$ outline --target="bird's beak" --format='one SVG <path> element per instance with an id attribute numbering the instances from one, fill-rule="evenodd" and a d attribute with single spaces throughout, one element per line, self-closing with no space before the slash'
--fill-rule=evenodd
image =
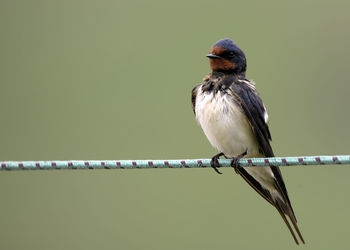
<path id="1" fill-rule="evenodd" d="M 209 54 L 206 55 L 206 57 L 216 59 L 214 58 L 218 59 L 222 59 L 223 58 L 219 56 L 214 54 L 209 53 Z"/>

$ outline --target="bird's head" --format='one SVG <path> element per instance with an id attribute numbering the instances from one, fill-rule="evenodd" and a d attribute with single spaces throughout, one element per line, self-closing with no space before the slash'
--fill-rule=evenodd
<path id="1" fill-rule="evenodd" d="M 224 39 L 220 40 L 213 45 L 211 49 L 209 54 L 205 55 L 210 59 L 210 66 L 213 71 L 225 72 L 229 73 L 242 74 L 244 75 L 246 70 L 246 59 L 245 55 L 241 49 L 229 38 Z"/>

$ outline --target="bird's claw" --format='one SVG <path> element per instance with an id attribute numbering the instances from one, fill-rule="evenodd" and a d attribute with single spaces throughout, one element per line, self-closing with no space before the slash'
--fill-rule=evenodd
<path id="1" fill-rule="evenodd" d="M 220 153 L 212 157 L 211 161 L 210 162 L 210 166 L 214 169 L 216 173 L 221 174 L 223 174 L 218 170 L 219 166 L 220 168 L 221 166 L 218 160 L 220 157 L 221 156 L 225 155 L 222 153 Z"/>
<path id="2" fill-rule="evenodd" d="M 245 156 L 247 155 L 248 148 L 247 150 L 246 148 L 246 151 L 241 154 L 237 156 L 232 158 L 231 165 L 231 167 L 233 167 L 236 173 L 239 174 L 238 169 L 240 167 L 239 164 L 239 160 Z"/>

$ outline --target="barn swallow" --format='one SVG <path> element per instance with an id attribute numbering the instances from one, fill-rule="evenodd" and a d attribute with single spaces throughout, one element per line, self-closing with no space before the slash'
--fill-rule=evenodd
<path id="1" fill-rule="evenodd" d="M 220 153 L 212 157 L 211 165 L 217 173 L 221 173 L 217 169 L 220 165 L 217 159 L 221 156 L 231 159 L 231 165 L 240 176 L 266 200 L 275 207 L 286 224 L 296 243 L 300 244 L 294 231 L 295 230 L 301 241 L 306 244 L 297 225 L 297 220 L 293 211 L 281 173 L 277 166 L 259 167 L 240 167 L 238 161 L 243 157 L 275 157 L 270 143 L 271 137 L 268 125 L 268 115 L 265 107 L 255 88 L 255 83 L 247 79 L 245 75 L 247 66 L 245 54 L 231 39 L 226 38 L 215 43 L 207 55 L 212 72 L 204 78 L 202 83 L 194 87 L 192 91 L 192 107 L 197 120 L 209 141 Z M 292 223 L 294 230 L 292 228 L 290 222 Z"/>

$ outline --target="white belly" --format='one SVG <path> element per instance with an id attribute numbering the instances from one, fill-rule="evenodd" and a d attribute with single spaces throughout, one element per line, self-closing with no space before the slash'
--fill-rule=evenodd
<path id="1" fill-rule="evenodd" d="M 219 152 L 223 152 L 227 158 L 234 157 L 248 150 L 246 157 L 265 157 L 259 151 L 259 146 L 257 140 L 247 119 L 238 106 L 233 101 L 231 96 L 218 92 L 215 96 L 212 94 L 201 93 L 201 88 L 196 98 L 196 105 L 195 109 L 196 117 L 204 132 L 211 144 L 218 149 Z M 245 170 L 257 180 L 265 188 L 271 191 L 271 192 L 275 190 L 274 183 L 274 176 L 270 167 L 246 167 Z M 267 112 L 265 118 L 267 121 Z"/>
<path id="2" fill-rule="evenodd" d="M 209 141 L 219 152 L 223 152 L 227 158 L 235 157 L 248 150 L 246 157 L 265 157 L 259 152 L 259 148 L 257 140 L 247 119 L 238 106 L 233 101 L 227 94 L 222 94 L 219 91 L 216 95 L 201 93 L 201 89 L 198 95 L 197 94 L 195 111 L 197 119 Z M 246 167 L 245 170 L 256 179 L 267 189 L 271 190 L 275 189 L 273 185 L 274 181 L 273 173 L 269 167 L 262 168 L 258 167 Z"/>
<path id="3" fill-rule="evenodd" d="M 201 93 L 200 89 L 196 99 L 196 105 L 195 109 L 196 117 L 204 132 L 211 144 L 228 157 L 234 157 L 248 150 L 248 154 L 247 157 L 256 157 L 260 156 L 258 149 L 258 143 L 249 123 L 247 119 L 238 106 L 233 101 L 232 97 L 221 93 L 220 91 L 214 95 L 213 94 Z"/>

